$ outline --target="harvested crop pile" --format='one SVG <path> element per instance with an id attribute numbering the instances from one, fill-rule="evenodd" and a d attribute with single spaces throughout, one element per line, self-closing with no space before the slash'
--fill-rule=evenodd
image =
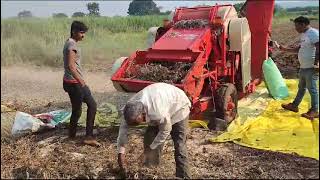
<path id="1" fill-rule="evenodd" d="M 98 148 L 81 145 L 82 135 L 73 140 L 67 139 L 67 129 L 60 128 L 49 132 L 26 136 L 19 139 L 1 142 L 1 179 L 26 179 L 30 178 L 43 179 L 60 179 L 64 178 L 91 179 L 114 179 L 121 178 L 117 162 L 116 140 L 118 133 L 118 128 L 114 127 L 108 128 L 98 128 L 97 140 L 102 143 L 102 147 Z M 206 139 L 216 135 L 215 133 L 199 129 L 191 129 L 188 135 L 187 145 L 190 163 L 192 178 L 199 179 L 207 178 L 212 179 L 304 179 L 319 179 L 319 162 L 315 160 L 277 152 L 263 151 L 239 146 L 235 144 L 227 143 L 223 143 L 207 144 Z M 142 166 L 140 156 L 143 151 L 143 131 L 136 129 L 130 129 L 126 156 L 128 165 L 127 179 L 173 179 L 175 172 L 174 149 L 172 140 L 166 142 L 163 150 L 162 161 L 160 167 L 153 167 L 149 168 Z M 85 129 L 79 128 L 80 131 L 85 132 Z"/>
<path id="2" fill-rule="evenodd" d="M 207 24 L 208 26 L 208 22 L 207 20 L 197 19 L 195 20 L 182 20 L 176 23 L 175 23 L 173 27 L 177 29 L 189 29 L 200 28 L 204 28 Z"/>
<path id="3" fill-rule="evenodd" d="M 192 63 L 174 62 L 151 62 L 153 63 L 142 64 L 138 64 L 132 65 L 126 73 L 125 77 L 127 78 L 134 79 L 157 82 L 174 83 L 181 83 L 184 78 L 192 66 Z"/>

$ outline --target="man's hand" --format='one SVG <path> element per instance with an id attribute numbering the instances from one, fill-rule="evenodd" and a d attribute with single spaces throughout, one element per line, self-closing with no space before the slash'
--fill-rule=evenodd
<path id="1" fill-rule="evenodd" d="M 281 45 L 279 45 L 279 49 L 282 51 L 285 51 L 287 49 Z"/>
<path id="2" fill-rule="evenodd" d="M 314 69 L 318 72 L 319 72 L 319 61 L 318 63 L 314 65 Z"/>
<path id="3" fill-rule="evenodd" d="M 280 46 L 277 41 L 273 41 L 273 43 L 276 47 L 280 49 Z"/>
<path id="4" fill-rule="evenodd" d="M 85 81 L 81 79 L 80 82 L 81 87 L 85 87 L 86 86 Z"/>
<path id="5" fill-rule="evenodd" d="M 124 178 L 126 178 L 127 174 L 126 176 L 127 173 L 125 159 L 125 155 L 123 153 L 119 153 L 118 156 L 118 164 L 120 169 L 120 173 L 119 171 L 121 177 Z"/>
<path id="6" fill-rule="evenodd" d="M 118 164 L 120 168 L 125 168 L 126 165 L 125 160 L 125 154 L 121 153 L 119 153 L 118 156 Z"/>

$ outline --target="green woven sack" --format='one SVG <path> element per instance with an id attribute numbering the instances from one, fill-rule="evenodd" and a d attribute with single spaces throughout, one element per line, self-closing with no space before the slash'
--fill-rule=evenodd
<path id="1" fill-rule="evenodd" d="M 275 99 L 283 99 L 289 96 L 288 88 L 279 70 L 276 65 L 271 58 L 269 58 L 263 62 L 263 68 L 262 66 L 265 81 L 266 85 L 268 88 L 269 94 Z"/>

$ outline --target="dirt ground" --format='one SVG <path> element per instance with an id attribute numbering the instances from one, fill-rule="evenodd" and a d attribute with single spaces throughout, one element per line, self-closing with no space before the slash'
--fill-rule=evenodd
<path id="1" fill-rule="evenodd" d="M 81 140 L 85 130 L 80 128 L 76 140 L 68 140 L 67 135 L 67 127 L 63 125 L 56 129 L 42 133 L 34 134 L 19 138 L 13 138 L 1 137 L 1 178 L 103 178 L 107 179 L 120 178 L 117 166 L 116 141 L 118 131 L 117 127 L 103 128 L 96 128 L 95 132 L 98 141 L 102 143 L 102 147 L 96 148 L 82 145 Z M 243 147 L 232 143 L 208 143 L 206 139 L 216 136 L 222 132 L 212 132 L 202 129 L 192 129 L 188 135 L 187 143 L 192 174 L 192 178 L 227 178 L 256 179 L 274 178 L 293 179 L 319 179 L 319 161 L 294 155 L 260 150 Z M 40 113 L 63 108 L 70 109 L 69 98 L 62 88 L 62 69 L 55 69 L 26 66 L 24 67 L 1 67 L 1 104 L 9 103 L 18 110 L 33 114 Z M 161 165 L 159 167 L 147 168 L 142 166 L 141 162 L 143 129 L 130 129 L 129 142 L 127 151 L 128 167 L 127 177 L 136 179 L 145 178 L 151 179 L 174 178 L 175 166 L 173 155 L 173 145 L 171 139 L 167 142 L 164 148 Z M 99 70 L 91 70 L 85 74 L 86 80 L 98 104 L 108 102 L 116 105 L 120 109 L 131 95 L 118 92 L 114 89 L 110 80 L 111 63 L 105 67 L 107 72 Z M 290 23 L 273 28 L 273 39 L 286 44 L 292 43 L 296 34 Z M 14 113 L 1 113 L 1 125 L 14 118 Z M 275 61 L 284 60 L 275 56 Z"/>

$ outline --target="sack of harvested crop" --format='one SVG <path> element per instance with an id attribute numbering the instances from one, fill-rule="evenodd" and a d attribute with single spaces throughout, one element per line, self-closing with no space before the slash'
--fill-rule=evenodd
<path id="1" fill-rule="evenodd" d="M 35 116 L 22 112 L 17 111 L 11 133 L 15 136 L 19 136 L 24 135 L 28 133 L 32 133 L 37 132 L 44 130 L 55 128 L 57 125 L 62 123 L 69 119 L 71 115 L 71 113 L 65 110 L 56 110 L 58 111 L 54 111 L 47 113 L 45 113 L 34 115 Z"/>
<path id="2" fill-rule="evenodd" d="M 19 110 L 16 114 L 15 120 L 12 129 L 12 135 L 17 136 L 15 135 L 23 135 L 31 132 L 35 132 L 39 131 L 40 128 L 46 124 L 42 122 L 42 121 L 31 115 L 23 112 L 19 112 Z"/>
<path id="3" fill-rule="evenodd" d="M 289 96 L 288 88 L 279 70 L 271 58 L 269 58 L 263 62 L 263 68 L 262 66 L 265 82 L 265 83 L 268 88 L 269 94 L 275 99 L 283 99 Z"/>

